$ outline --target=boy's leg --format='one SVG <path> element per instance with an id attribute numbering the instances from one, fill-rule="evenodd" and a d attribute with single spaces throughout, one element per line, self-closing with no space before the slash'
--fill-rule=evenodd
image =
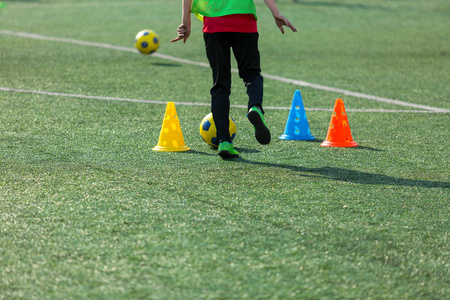
<path id="1" fill-rule="evenodd" d="M 249 120 L 253 125 L 255 129 L 255 137 L 260 144 L 269 144 L 271 139 L 271 134 L 264 120 L 264 112 L 262 107 L 263 97 L 263 77 L 261 76 L 260 61 L 260 57 L 258 49 L 258 33 L 235 33 L 233 36 L 233 42 L 232 46 L 234 54 L 238 64 L 239 72 L 240 77 L 244 80 L 249 98 L 248 105 L 248 112 L 247 116 Z"/>
<path id="2" fill-rule="evenodd" d="M 216 127 L 218 140 L 232 143 L 229 131 L 229 120 L 230 102 L 229 97 L 231 93 L 231 74 L 230 51 L 230 46 L 228 33 L 204 33 L 205 46 L 208 59 L 212 70 L 213 80 L 213 85 L 210 91 L 211 95 L 211 109 Z"/>
<path id="3" fill-rule="evenodd" d="M 262 106 L 263 98 L 263 77 L 261 76 L 260 61 L 260 56 L 258 48 L 258 40 L 259 36 L 258 33 L 233 33 L 233 40 L 232 49 L 238 65 L 239 75 L 243 80 L 247 89 L 247 93 L 249 98 L 248 105 L 248 109 L 256 105 L 264 113 Z"/>

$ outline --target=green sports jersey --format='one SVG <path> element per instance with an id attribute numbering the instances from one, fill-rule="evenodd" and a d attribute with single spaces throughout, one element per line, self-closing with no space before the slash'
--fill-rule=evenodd
<path id="1" fill-rule="evenodd" d="M 213 17 L 217 17 L 234 14 L 252 14 L 256 16 L 256 9 L 253 0 L 193 0 L 191 12 L 196 14 L 196 16 L 202 19 L 202 16 Z"/>

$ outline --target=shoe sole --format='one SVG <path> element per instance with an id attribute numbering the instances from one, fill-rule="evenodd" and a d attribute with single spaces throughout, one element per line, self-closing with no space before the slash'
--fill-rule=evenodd
<path id="1" fill-rule="evenodd" d="M 264 144 L 269 144 L 271 140 L 271 134 L 269 130 L 265 124 L 264 123 L 261 117 L 257 111 L 252 111 L 248 113 L 248 118 L 255 128 L 255 137 L 257 141 L 261 144 L 266 145 Z"/>
<path id="2" fill-rule="evenodd" d="M 224 150 L 220 151 L 218 152 L 220 153 L 218 153 L 221 158 L 225 159 L 230 158 L 234 158 L 239 156 L 236 154 L 232 154 L 228 151 Z"/>

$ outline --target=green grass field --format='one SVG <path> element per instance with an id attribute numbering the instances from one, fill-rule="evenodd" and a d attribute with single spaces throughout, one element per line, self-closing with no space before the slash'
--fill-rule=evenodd
<path id="1" fill-rule="evenodd" d="M 450 299 L 449 189 L 450 59 L 450 6 L 448 1 L 326 0 L 277 0 L 279 9 L 300 31 L 281 35 L 263 1 L 256 0 L 259 21 L 260 47 L 265 83 L 266 118 L 274 139 L 266 147 L 257 143 L 243 107 L 247 102 L 245 89 L 237 74 L 233 74 L 232 115 L 238 127 L 235 146 L 240 153 L 239 159 L 223 160 L 203 142 L 198 132 L 199 123 L 209 111 L 211 71 L 198 63 L 207 63 L 200 23 L 193 19 L 193 33 L 187 43 L 171 43 L 181 18 L 181 1 L 163 0 L 133 1 L 27 0 L 2 2 L 7 6 L 0 9 L 0 299 Z M 326 136 L 335 99 L 343 97 L 354 141 L 360 145 L 354 148 L 331 148 L 319 146 Z M 186 152 L 152 152 L 157 143 L 165 110 L 168 101 L 175 102 L 184 140 L 191 150 Z M 295 90 L 301 91 L 314 141 L 284 141 L 277 138 L 283 134 Z M 158 32 L 162 42 L 156 56 L 145 56 L 133 51 L 135 34 L 146 27 Z M 299 80 L 332 88 L 328 90 L 299 84 Z"/>

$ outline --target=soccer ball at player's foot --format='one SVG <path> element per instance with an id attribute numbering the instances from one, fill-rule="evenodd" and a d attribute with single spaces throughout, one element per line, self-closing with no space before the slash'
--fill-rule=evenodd
<path id="1" fill-rule="evenodd" d="M 215 126 L 213 118 L 212 113 L 209 113 L 208 115 L 204 117 L 200 124 L 200 129 L 199 127 L 200 134 L 205 142 L 209 145 L 214 147 L 218 147 L 219 143 L 218 139 L 217 138 L 216 126 Z M 229 118 L 229 130 L 231 137 L 232 141 L 234 139 L 236 135 L 236 131 L 237 131 L 235 122 L 231 116 Z"/>

